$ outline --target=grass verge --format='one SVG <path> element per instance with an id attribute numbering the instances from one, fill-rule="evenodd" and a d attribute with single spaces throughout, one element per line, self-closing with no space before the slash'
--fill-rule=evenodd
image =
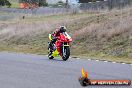
<path id="1" fill-rule="evenodd" d="M 59 15 L 49 16 L 26 16 L 26 18 L 25 19 L 11 20 L 13 22 L 1 21 L 0 24 L 0 51 L 9 51 L 20 52 L 38 54 L 47 54 L 48 34 L 50 33 L 56 28 L 60 25 L 64 25 L 68 28 L 67 32 L 72 36 L 73 40 L 71 50 L 71 55 L 84 58 L 89 57 L 95 59 L 97 58 L 103 60 L 114 61 L 119 62 L 132 63 L 132 33 L 132 29 L 131 31 L 132 25 L 132 16 L 131 18 L 132 13 L 131 9 L 127 9 L 129 10 L 118 11 L 114 11 L 107 13 L 90 14 L 86 13 L 82 14 Z"/>

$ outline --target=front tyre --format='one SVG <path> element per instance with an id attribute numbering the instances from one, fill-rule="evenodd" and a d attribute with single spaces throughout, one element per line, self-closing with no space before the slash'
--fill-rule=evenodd
<path id="1" fill-rule="evenodd" d="M 62 58 L 64 61 L 68 60 L 68 59 L 70 55 L 70 50 L 69 46 L 66 46 L 66 48 L 65 46 L 63 50 L 62 48 Z"/>

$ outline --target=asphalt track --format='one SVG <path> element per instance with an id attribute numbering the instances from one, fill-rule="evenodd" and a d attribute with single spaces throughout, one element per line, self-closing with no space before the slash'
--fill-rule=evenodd
<path id="1" fill-rule="evenodd" d="M 81 75 L 81 70 L 83 66 L 88 72 L 91 79 L 128 79 L 132 80 L 132 65 L 116 63 L 105 62 L 97 61 L 93 61 L 82 59 L 77 59 L 71 58 L 67 61 L 62 61 L 61 59 L 57 58 L 56 58 L 53 60 L 48 60 L 47 56 L 40 55 L 24 54 L 10 53 L 4 52 L 0 52 L 0 88 L 82 88 L 78 81 L 79 76 Z M 132 86 L 108 86 L 110 87 L 102 86 L 88 86 L 88 88 L 132 88 Z"/>

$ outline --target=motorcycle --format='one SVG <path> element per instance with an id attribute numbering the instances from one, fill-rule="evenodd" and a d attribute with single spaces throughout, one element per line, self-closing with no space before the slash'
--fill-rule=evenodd
<path id="1" fill-rule="evenodd" d="M 57 40 L 53 46 L 54 49 L 52 53 L 48 55 L 49 59 L 54 59 L 52 58 L 56 57 L 60 56 L 64 61 L 68 60 L 68 59 L 70 55 L 70 42 L 72 42 L 72 38 L 66 33 L 68 32 L 64 32 L 59 34 L 61 35 L 57 37 Z M 49 39 L 51 42 L 52 38 L 52 36 L 50 33 L 49 35 Z M 51 49 L 52 48 L 48 47 L 48 51 L 49 49 L 48 53 L 50 53 Z"/>

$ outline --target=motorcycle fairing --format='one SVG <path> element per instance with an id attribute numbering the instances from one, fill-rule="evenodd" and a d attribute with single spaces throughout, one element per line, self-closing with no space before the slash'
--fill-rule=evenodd
<path id="1" fill-rule="evenodd" d="M 53 58 L 54 57 L 60 56 L 59 55 L 59 53 L 57 49 L 52 53 Z"/>
<path id="2" fill-rule="evenodd" d="M 50 33 L 49 35 L 49 39 L 51 42 L 52 38 L 52 35 Z"/>

